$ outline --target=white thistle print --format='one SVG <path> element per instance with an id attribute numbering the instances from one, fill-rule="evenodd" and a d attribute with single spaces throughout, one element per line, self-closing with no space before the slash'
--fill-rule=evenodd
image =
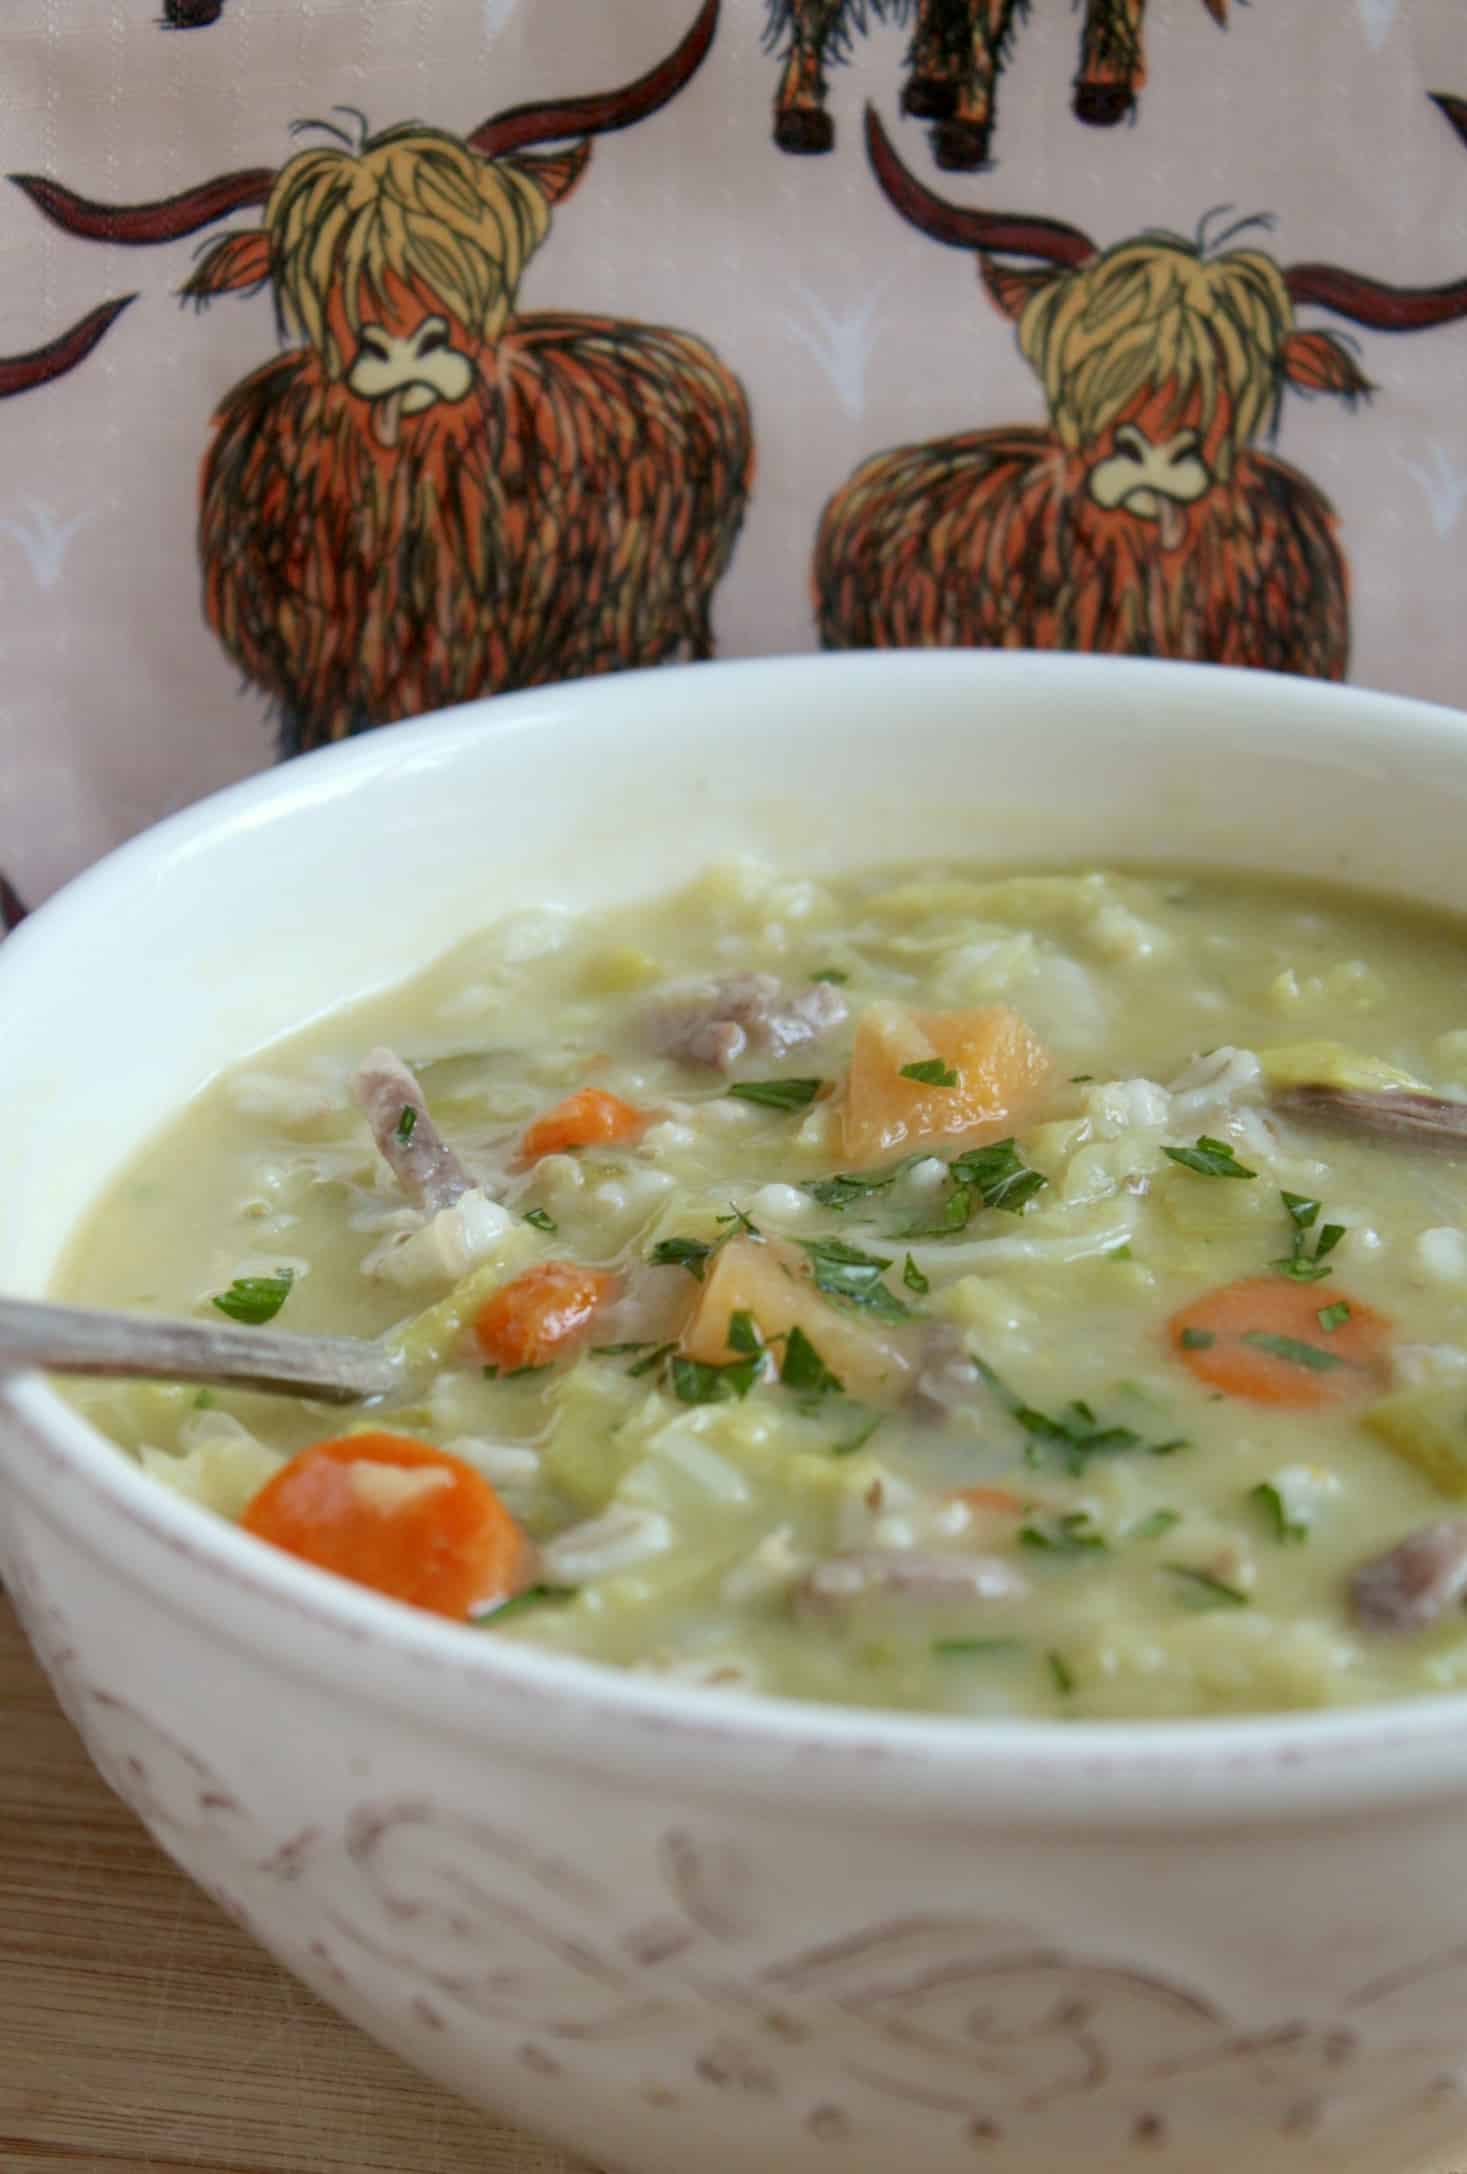
<path id="1" fill-rule="evenodd" d="M 797 289 L 803 313 L 786 312 L 784 320 L 789 330 L 808 350 L 829 379 L 844 411 L 857 419 L 865 408 L 867 370 L 882 329 L 876 317 L 886 291 L 880 288 L 845 306 L 830 306 L 803 284 Z"/>
<path id="2" fill-rule="evenodd" d="M 95 513 L 89 509 L 68 519 L 60 519 L 45 503 L 32 499 L 21 500 L 23 516 L 0 515 L 0 535 L 8 536 L 22 549 L 37 584 L 42 589 L 52 588 L 60 577 L 70 545 L 76 535 L 95 520 Z"/>
<path id="3" fill-rule="evenodd" d="M 1373 50 L 1378 50 L 1383 46 L 1393 27 L 1398 12 L 1399 0 L 1358 0 L 1361 19 L 1367 38 Z"/>
<path id="4" fill-rule="evenodd" d="M 1408 471 L 1426 496 L 1434 529 L 1440 539 L 1454 532 L 1467 499 L 1467 461 L 1459 459 L 1444 445 L 1435 442 L 1429 448 L 1429 461 L 1409 463 Z"/>

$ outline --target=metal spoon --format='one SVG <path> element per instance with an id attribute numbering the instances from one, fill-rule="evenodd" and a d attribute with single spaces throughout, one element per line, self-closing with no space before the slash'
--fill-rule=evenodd
<path id="1" fill-rule="evenodd" d="M 294 1395 L 335 1404 L 347 1404 L 398 1391 L 403 1379 L 399 1360 L 380 1345 L 363 1340 L 275 1333 L 226 1323 L 184 1321 L 0 1298 L 0 1373 L 28 1368 L 73 1375 L 196 1382 Z"/>

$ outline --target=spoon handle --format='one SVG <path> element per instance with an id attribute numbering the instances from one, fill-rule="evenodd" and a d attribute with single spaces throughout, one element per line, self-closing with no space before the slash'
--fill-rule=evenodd
<path id="1" fill-rule="evenodd" d="M 290 1394 L 342 1405 L 393 1392 L 402 1381 L 397 1362 L 378 1346 L 363 1340 L 274 1333 L 226 1323 L 196 1322 L 0 1298 L 0 1374 L 25 1367 L 72 1375 L 196 1382 Z"/>

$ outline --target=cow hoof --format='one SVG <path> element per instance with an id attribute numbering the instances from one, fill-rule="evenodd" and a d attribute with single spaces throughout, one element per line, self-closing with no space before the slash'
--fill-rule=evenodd
<path id="1" fill-rule="evenodd" d="M 914 74 L 904 85 L 901 100 L 901 110 L 910 117 L 929 120 L 946 120 L 952 115 L 956 101 L 956 89 L 951 80 L 945 77 Z"/>
<path id="2" fill-rule="evenodd" d="M 1113 127 L 1125 120 L 1135 109 L 1135 94 L 1129 87 L 1122 84 L 1100 84 L 1078 83 L 1074 89 L 1073 110 L 1077 119 L 1089 125 L 1099 127 Z"/>
<path id="3" fill-rule="evenodd" d="M 163 27 L 175 29 L 206 27 L 218 21 L 222 13 L 223 0 L 165 0 Z"/>
<path id="4" fill-rule="evenodd" d="M 796 155 L 818 155 L 832 152 L 835 144 L 835 127 L 828 114 L 816 109 L 796 108 L 777 113 L 775 122 L 774 142 L 782 151 Z"/>
<path id="5" fill-rule="evenodd" d="M 938 167 L 950 171 L 970 171 L 979 169 L 988 164 L 991 129 L 989 124 L 957 119 L 949 119 L 939 123 L 932 133 L 933 152 Z"/>

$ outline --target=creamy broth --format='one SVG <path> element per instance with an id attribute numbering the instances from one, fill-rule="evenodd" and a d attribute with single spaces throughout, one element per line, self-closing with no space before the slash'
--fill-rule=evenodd
<path id="1" fill-rule="evenodd" d="M 452 1463 L 355 1475 L 357 1519 L 439 1515 L 465 1466 L 488 1482 L 524 1543 L 501 1587 L 446 1606 L 472 1636 L 520 1640 L 713 1687 L 966 1715 L 1160 1716 L 1326 1706 L 1467 1682 L 1467 1534 L 1456 1524 L 1467 1473 L 1467 930 L 1355 896 L 1192 872 L 991 876 L 949 866 L 815 882 L 744 862 L 719 867 L 680 898 L 586 917 L 528 910 L 475 935 L 405 988 L 334 1018 L 215 1082 L 117 1183 L 72 1245 L 56 1290 L 70 1301 L 210 1316 L 215 1303 L 282 1329 L 391 1336 L 405 1355 L 402 1399 L 347 1420 L 290 1400 L 159 1386 L 73 1385 L 74 1401 L 157 1480 L 236 1518 L 313 1442 L 374 1428 L 448 1452 Z M 503 1341 L 520 1295 L 551 1262 L 580 1270 L 584 1322 L 552 1348 Z M 377 1080 L 397 1137 L 374 1140 L 353 1079 L 378 1044 L 405 1059 L 422 1091 Z M 459 1179 L 413 1197 L 438 1132 Z M 607 1138 L 574 1139 L 588 1108 Z"/>

